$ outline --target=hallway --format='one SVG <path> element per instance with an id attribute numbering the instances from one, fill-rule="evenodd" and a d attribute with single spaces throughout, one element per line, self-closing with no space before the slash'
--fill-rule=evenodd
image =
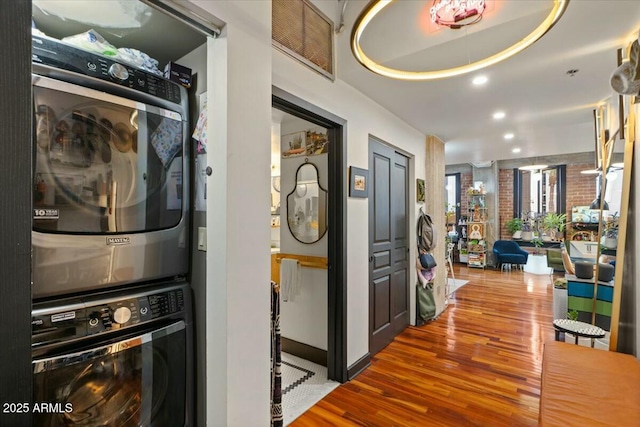
<path id="1" fill-rule="evenodd" d="M 537 424 L 543 343 L 555 339 L 552 324 L 552 288 L 550 276 L 531 274 L 516 270 L 505 272 L 468 268 L 457 263 L 454 277 L 470 281 L 452 296 L 448 307 L 438 319 L 420 327 L 409 327 L 373 358 L 371 366 L 353 380 L 339 387 L 290 425 L 298 427 L 326 425 L 346 426 L 533 426 Z"/>

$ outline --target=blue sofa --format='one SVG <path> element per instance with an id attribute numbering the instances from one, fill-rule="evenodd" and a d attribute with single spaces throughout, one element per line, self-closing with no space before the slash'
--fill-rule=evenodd
<path id="1" fill-rule="evenodd" d="M 509 240 L 496 240 L 493 246 L 493 251 L 496 262 L 496 267 L 502 267 L 506 265 L 511 265 L 513 264 L 518 265 L 522 268 L 527 262 L 529 253 L 521 248 L 515 241 Z"/>

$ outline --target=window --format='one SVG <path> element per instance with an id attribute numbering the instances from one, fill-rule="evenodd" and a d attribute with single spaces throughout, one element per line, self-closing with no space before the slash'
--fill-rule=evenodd
<path id="1" fill-rule="evenodd" d="M 562 165 L 539 170 L 529 171 L 514 169 L 514 217 L 521 218 L 523 213 L 528 212 L 535 217 L 545 213 L 556 213 L 560 214 L 566 212 L 565 182 L 566 180 L 566 166 Z"/>
<path id="2" fill-rule="evenodd" d="M 307 0 L 272 0 L 272 40 L 273 46 L 328 78 L 333 80 L 334 76 L 333 53 L 333 22 Z"/>
<path id="3" fill-rule="evenodd" d="M 445 177 L 445 189 L 446 205 L 445 207 L 447 227 L 449 231 L 453 231 L 456 229 L 455 225 L 460 218 L 461 191 L 460 186 L 460 173 L 456 173 L 454 174 L 447 174 Z"/>

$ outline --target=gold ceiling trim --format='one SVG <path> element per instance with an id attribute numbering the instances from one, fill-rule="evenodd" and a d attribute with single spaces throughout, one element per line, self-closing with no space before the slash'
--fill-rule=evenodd
<path id="1" fill-rule="evenodd" d="M 377 74 L 396 79 L 417 81 L 432 80 L 456 76 L 476 71 L 498 63 L 513 56 L 532 45 L 549 31 L 561 17 L 568 6 L 569 0 L 553 0 L 553 8 L 549 14 L 536 29 L 525 37 L 511 46 L 489 57 L 464 65 L 446 69 L 430 71 L 411 71 L 395 69 L 383 66 L 370 58 L 365 54 L 360 44 L 360 40 L 367 26 L 376 15 L 395 0 L 373 0 L 364 9 L 354 24 L 351 36 L 351 46 L 352 52 L 356 59 L 365 67 Z"/>

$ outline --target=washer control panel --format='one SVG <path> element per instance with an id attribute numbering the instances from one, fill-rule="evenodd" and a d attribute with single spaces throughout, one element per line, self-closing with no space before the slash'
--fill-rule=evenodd
<path id="1" fill-rule="evenodd" d="M 34 309 L 32 313 L 32 346 L 36 346 L 75 339 L 150 322 L 165 317 L 182 313 L 186 310 L 185 303 L 185 293 L 189 288 L 185 286 L 174 287 L 125 295 L 100 298 L 90 300 L 77 298 L 58 302 L 51 301 L 34 305 Z"/>
<path id="2" fill-rule="evenodd" d="M 48 37 L 32 35 L 32 62 L 58 68 L 111 82 L 179 104 L 181 103 L 182 95 L 181 85 L 154 74 L 139 69 L 130 65 L 120 63 L 109 57 L 86 51 L 76 47 Z"/>

